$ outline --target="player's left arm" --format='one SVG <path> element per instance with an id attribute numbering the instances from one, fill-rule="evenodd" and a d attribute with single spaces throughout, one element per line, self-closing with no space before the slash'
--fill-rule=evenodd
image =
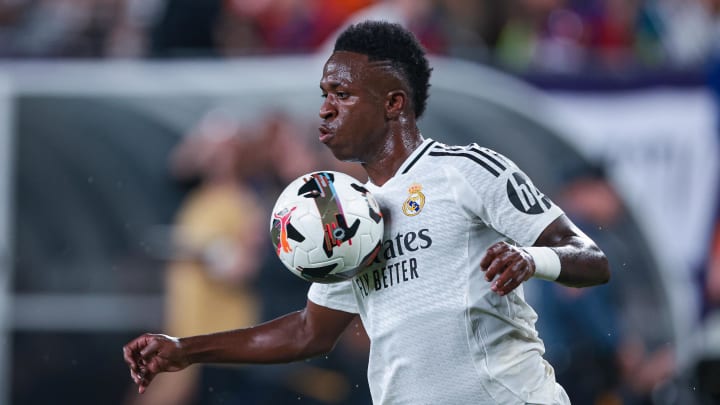
<path id="1" fill-rule="evenodd" d="M 593 240 L 586 235 L 563 214 L 548 225 L 539 236 L 531 249 L 515 246 L 502 241 L 489 247 L 481 262 L 481 266 L 487 280 L 492 283 L 491 289 L 500 295 L 504 295 L 510 292 L 523 282 L 534 276 L 552 280 L 565 285 L 575 287 L 584 287 L 607 283 L 610 278 L 609 264 L 605 255 L 598 247 Z"/>

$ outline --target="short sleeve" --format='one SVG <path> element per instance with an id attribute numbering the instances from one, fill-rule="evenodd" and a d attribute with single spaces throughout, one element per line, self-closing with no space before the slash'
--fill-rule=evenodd
<path id="1" fill-rule="evenodd" d="M 329 284 L 313 283 L 308 292 L 308 299 L 314 303 L 325 307 L 351 313 L 359 313 L 358 308 L 351 280 Z"/>
<path id="2" fill-rule="evenodd" d="M 531 246 L 549 224 L 562 215 L 563 211 L 539 190 L 535 186 L 529 177 L 509 159 L 487 148 L 481 148 L 474 144 L 467 147 L 473 159 L 463 159 L 463 167 L 459 168 L 462 190 L 457 194 L 471 196 L 465 204 L 467 210 L 497 231 L 523 246 Z"/>

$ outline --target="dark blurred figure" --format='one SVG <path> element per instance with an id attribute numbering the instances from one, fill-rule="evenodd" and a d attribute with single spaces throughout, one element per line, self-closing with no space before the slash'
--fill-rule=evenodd
<path id="1" fill-rule="evenodd" d="M 307 4 L 297 0 L 280 1 L 274 0 L 257 1 L 243 0 L 224 0 L 222 17 L 216 31 L 218 45 L 224 56 L 238 56 L 250 54 L 267 54 L 307 52 L 310 48 L 314 32 L 314 15 L 311 2 Z"/>
<path id="2" fill-rule="evenodd" d="M 158 22 L 151 34 L 151 55 L 159 57 L 210 57 L 217 56 L 216 48 L 215 27 L 219 20 L 222 9 L 222 0 L 167 0 Z"/>
<path id="3" fill-rule="evenodd" d="M 704 343 L 708 346 L 696 365 L 695 374 L 692 378 L 696 380 L 707 402 L 713 401 L 720 403 L 720 357 L 720 342 L 717 338 L 720 334 L 720 205 L 719 207 L 712 240 L 710 248 L 705 285 L 705 312 L 704 317 L 706 332 L 709 337 Z"/>
<path id="4" fill-rule="evenodd" d="M 708 301 L 708 305 L 711 311 L 715 311 L 720 305 L 720 223 L 716 223 L 711 246 L 707 277 L 706 290 L 706 294 Z"/>
<path id="5" fill-rule="evenodd" d="M 604 170 L 596 165 L 570 173 L 566 185 L 554 199 L 581 229 L 597 242 L 606 254 L 614 270 L 614 277 L 609 284 L 590 289 L 574 289 L 551 283 L 536 283 L 537 289 L 536 306 L 539 317 L 537 327 L 546 345 L 546 356 L 555 369 L 559 383 L 564 386 L 572 402 L 579 404 L 611 405 L 620 404 L 631 405 L 650 404 L 653 390 L 667 381 L 674 373 L 675 363 L 672 347 L 667 344 L 669 326 L 653 305 L 659 297 L 643 296 L 653 289 L 647 276 L 654 268 L 652 264 L 639 261 L 635 252 L 626 242 L 629 217 L 619 196 L 607 179 Z M 647 325 L 648 330 L 641 330 L 640 323 Z M 657 341 L 650 341 L 647 336 L 656 336 Z"/>
<path id="6" fill-rule="evenodd" d="M 447 41 L 447 56 L 482 62 L 490 62 L 490 50 L 497 46 L 502 30 L 508 19 L 510 8 L 505 0 L 439 0 L 437 2 L 443 28 Z"/>

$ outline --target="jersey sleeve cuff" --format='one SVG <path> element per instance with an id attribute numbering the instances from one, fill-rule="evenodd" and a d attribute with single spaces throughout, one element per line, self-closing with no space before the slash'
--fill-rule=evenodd
<path id="1" fill-rule="evenodd" d="M 337 310 L 350 313 L 358 313 L 357 304 L 352 289 L 352 285 L 350 281 L 331 284 L 313 283 L 308 292 L 308 299 L 318 305 Z"/>

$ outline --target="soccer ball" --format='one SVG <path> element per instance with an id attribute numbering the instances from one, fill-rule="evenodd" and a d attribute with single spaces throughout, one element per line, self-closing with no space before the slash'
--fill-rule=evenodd
<path id="1" fill-rule="evenodd" d="M 346 174 L 332 171 L 325 171 L 306 174 L 291 182 L 279 196 L 271 214 L 270 231 L 273 244 L 282 263 L 294 274 L 307 281 L 330 283 L 350 279 L 364 270 L 375 258 L 380 249 L 384 228 L 383 218 L 378 204 L 361 182 Z"/>

